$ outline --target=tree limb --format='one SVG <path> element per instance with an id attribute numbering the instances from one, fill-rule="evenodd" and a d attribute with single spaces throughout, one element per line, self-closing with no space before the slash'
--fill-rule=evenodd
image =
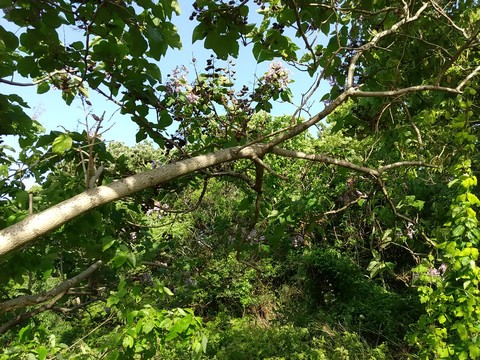
<path id="1" fill-rule="evenodd" d="M 357 62 L 364 52 L 369 50 L 375 46 L 378 42 L 382 38 L 395 32 L 402 26 L 407 23 L 417 20 L 420 16 L 423 11 L 428 7 L 428 3 L 426 1 L 417 11 L 414 16 L 409 16 L 405 13 L 405 17 L 393 25 L 392 25 L 390 29 L 385 30 L 378 33 L 367 43 L 361 46 L 352 58 L 349 65 L 348 70 L 346 86 L 347 89 L 354 87 L 354 75 Z M 408 6 L 407 9 L 408 12 Z"/>
<path id="2" fill-rule="evenodd" d="M 284 149 L 276 147 L 271 150 L 272 153 L 280 156 L 292 158 L 296 158 L 308 160 L 330 164 L 348 168 L 352 170 L 365 173 L 373 177 L 377 177 L 381 174 L 377 170 L 370 168 L 354 164 L 346 160 L 338 159 L 325 155 L 308 154 L 303 152 L 291 150 Z"/>
<path id="3" fill-rule="evenodd" d="M 8 300 L 0 304 L 0 315 L 8 311 L 19 308 L 23 308 L 29 306 L 34 305 L 45 302 L 55 297 L 59 294 L 65 294 L 67 290 L 76 284 L 88 277 L 103 264 L 100 259 L 88 268 L 79 274 L 65 281 L 49 291 L 43 293 L 32 295 L 23 296 Z"/>
<path id="4" fill-rule="evenodd" d="M 52 230 L 88 211 L 105 204 L 122 198 L 144 189 L 164 183 L 190 173 L 223 163 L 241 159 L 251 159 L 253 155 L 262 157 L 267 151 L 267 147 L 261 143 L 249 146 L 228 148 L 212 153 L 198 156 L 173 163 L 166 164 L 158 168 L 115 181 L 107 185 L 97 187 L 90 189 L 45 210 L 29 217 L 11 226 L 0 231 L 0 256 L 26 245 Z"/>
<path id="5" fill-rule="evenodd" d="M 33 317 L 42 312 L 50 309 L 54 306 L 56 302 L 62 298 L 65 294 L 65 292 L 61 292 L 54 297 L 49 303 L 42 306 L 36 309 L 22 314 L 9 321 L 1 326 L 0 327 L 0 334 L 4 333 L 13 327 L 28 319 Z"/>

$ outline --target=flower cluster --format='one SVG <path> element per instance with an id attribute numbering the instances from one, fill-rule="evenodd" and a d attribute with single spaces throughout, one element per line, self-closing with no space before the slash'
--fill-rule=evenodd
<path id="1" fill-rule="evenodd" d="M 186 95 L 186 97 L 187 101 L 191 104 L 197 103 L 196 102 L 199 100 L 199 96 L 195 94 L 191 91 Z"/>
<path id="2" fill-rule="evenodd" d="M 285 90 L 288 86 L 291 81 L 290 76 L 291 72 L 283 67 L 283 65 L 280 61 L 276 61 L 271 63 L 268 70 L 263 77 L 264 83 L 280 90 Z"/>
<path id="3" fill-rule="evenodd" d="M 186 76 L 187 76 L 189 72 L 187 68 L 184 65 L 180 68 L 177 66 L 173 71 L 171 75 L 169 74 L 168 76 L 169 78 L 166 84 L 166 89 L 168 93 L 172 94 L 177 93 L 177 94 L 181 92 L 183 87 L 184 87 L 188 84 Z"/>
<path id="4" fill-rule="evenodd" d="M 445 273 L 447 269 L 447 265 L 444 263 L 442 263 L 439 267 L 438 269 L 434 268 L 429 268 L 427 272 L 427 275 L 432 276 L 432 277 L 443 276 Z"/>
<path id="5" fill-rule="evenodd" d="M 189 104 L 194 104 L 199 100 L 199 96 L 194 93 L 192 87 L 188 82 L 187 77 L 189 71 L 184 65 L 180 68 L 177 66 L 173 71 L 171 75 L 168 75 L 169 78 L 166 84 L 166 92 L 171 95 L 178 94 L 185 92 L 186 94 L 186 98 Z"/>

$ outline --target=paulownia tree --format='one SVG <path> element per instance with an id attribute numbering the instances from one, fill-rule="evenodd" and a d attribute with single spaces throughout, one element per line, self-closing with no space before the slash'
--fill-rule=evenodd
<path id="1" fill-rule="evenodd" d="M 18 135 L 20 147 L 32 150 L 31 170 L 42 186 L 42 162 L 46 157 L 36 150 L 51 143 L 50 153 L 59 162 L 62 156 L 81 157 L 84 191 L 66 199 L 60 195 L 46 208 L 16 214 L 7 205 L 11 199 L 26 199 L 19 173 L 6 177 L 12 160 L 2 147 L 0 157 L 5 178 L 2 182 L 5 207 L 0 236 L 0 253 L 6 265 L 38 243 L 37 249 L 54 242 L 58 247 L 55 230 L 88 212 L 146 189 L 174 183 L 194 174 L 200 178 L 226 176 L 244 180 L 257 196 L 246 234 L 253 230 L 262 215 L 260 211 L 266 176 L 285 178 L 268 164 L 277 157 L 330 164 L 357 172 L 372 181 L 384 198 L 385 207 L 404 226 L 421 232 L 430 247 L 436 242 L 428 237 L 429 229 L 421 229 L 421 219 L 402 212 L 398 199 L 391 196 L 388 173 L 399 168 L 414 168 L 428 173 L 428 168 L 456 167 L 461 160 L 466 172 L 470 171 L 469 159 L 475 146 L 476 92 L 477 87 L 480 16 L 477 1 L 305 1 L 301 0 L 239 1 L 195 1 L 190 20 L 197 22 L 192 37 L 214 53 L 203 73 L 197 70 L 195 79 L 189 82 L 183 69 L 178 68 L 167 82 L 163 82 L 156 62 L 171 48 L 179 48 L 181 43 L 172 19 L 181 10 L 177 1 L 106 1 L 92 2 L 70 1 L 24 1 L 0 2 L 6 21 L 20 31 L 13 32 L 0 25 L 2 59 L 0 81 L 14 91 L 17 86 L 37 86 L 39 95 L 55 86 L 69 105 L 78 96 L 88 105 L 88 92 L 95 91 L 114 103 L 140 127 L 137 140 L 149 138 L 173 155 L 169 162 L 130 176 L 99 182 L 103 167 L 99 160 L 112 161 L 99 138 L 101 117 L 94 115 L 97 124 L 83 134 L 57 133 L 40 137 L 38 121 L 27 116 L 23 110 L 27 105 L 17 94 L 0 95 L 0 128 L 3 135 Z M 296 148 L 294 139 L 330 118 L 335 118 L 334 130 L 341 130 L 359 138 L 376 133 L 390 152 L 356 162 L 324 154 L 308 153 Z M 288 123 L 265 126 L 252 121 L 256 112 L 270 111 L 276 100 L 292 102 L 288 73 L 280 59 L 312 77 Z M 230 69 L 217 64 L 237 56 L 243 45 L 248 46 L 257 62 L 273 61 L 268 72 L 252 87 L 237 88 Z M 53 305 L 75 281 L 81 281 L 100 265 L 93 261 L 86 270 L 43 295 L 14 298 L 0 304 L 0 311 L 51 301 Z M 470 348 L 469 356 L 476 357 L 478 346 L 470 336 L 479 327 L 470 322 L 459 336 Z M 76 28 L 82 39 L 64 44 L 58 34 L 62 27 Z M 446 336 L 430 345 L 449 355 L 458 350 L 448 344 L 456 339 Z M 319 88 L 326 81 L 332 86 L 330 92 L 319 100 Z M 309 112 L 311 103 L 321 101 L 324 106 L 316 115 Z M 415 145 L 407 150 L 397 144 L 406 138 Z M 409 134 L 391 132 L 405 126 L 411 130 Z M 252 12 L 258 12 L 261 21 L 251 23 Z M 467 228 L 476 228 L 476 217 L 466 210 L 473 222 Z M 173 122 L 178 128 L 173 135 L 167 129 Z M 246 162 L 253 166 L 237 167 L 231 164 Z M 472 248 L 478 240 L 474 232 L 470 240 Z M 118 292 L 124 291 L 125 283 L 119 283 Z M 129 347 L 130 339 L 124 336 L 124 346 Z M 451 177 L 463 176 L 459 169 Z M 151 315 L 145 310 L 144 319 Z"/>

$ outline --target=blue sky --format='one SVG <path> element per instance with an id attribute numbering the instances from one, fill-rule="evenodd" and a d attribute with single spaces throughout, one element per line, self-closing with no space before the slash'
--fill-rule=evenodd
<path id="1" fill-rule="evenodd" d="M 0 84 L 0 93 L 8 94 L 15 93 L 21 96 L 31 108 L 28 114 L 32 115 L 36 114 L 40 122 L 48 131 L 65 129 L 83 131 L 85 126 L 80 123 L 84 121 L 85 114 L 80 101 L 76 100 L 68 107 L 61 98 L 61 93 L 56 90 L 51 90 L 45 94 L 37 95 L 35 86 L 29 87 L 16 87 Z M 203 69 L 206 61 L 211 56 L 211 51 L 203 49 L 203 41 L 191 44 L 191 35 L 196 23 L 188 19 L 193 9 L 190 0 L 179 0 L 182 11 L 181 16 L 173 18 L 181 37 L 183 46 L 181 50 L 170 50 L 165 57 L 160 60 L 159 64 L 163 78 L 177 66 L 185 65 L 189 70 L 193 70 L 192 60 L 194 56 L 199 69 Z M 129 145 L 135 145 L 136 125 L 127 117 L 119 114 L 117 106 L 109 102 L 93 91 L 89 91 L 94 113 L 100 115 L 105 111 L 105 119 L 110 119 L 105 123 L 105 127 L 113 127 L 103 135 L 105 140 L 116 140 L 124 142 Z M 238 85 L 245 84 L 251 88 L 256 76 L 260 77 L 268 69 L 269 63 L 265 62 L 260 64 L 256 63 L 251 52 L 251 48 L 241 48 L 239 58 L 235 60 Z M 299 72 L 293 68 L 287 67 L 291 71 L 294 82 L 290 85 L 294 96 L 293 100 L 297 104 L 301 99 L 302 93 L 307 91 L 313 81 L 307 74 Z M 273 108 L 272 114 L 277 115 L 292 113 L 296 108 L 289 104 L 276 103 Z M 62 35 L 68 43 L 78 38 L 78 34 L 66 29 Z M 15 32 L 19 31 L 0 17 L 0 24 L 8 30 Z M 321 105 L 318 100 L 322 95 L 321 91 L 317 96 L 317 100 L 310 109 L 314 112 L 320 110 Z M 252 19 L 256 20 L 260 17 L 253 14 Z M 12 146 L 14 142 L 8 141 Z M 23 81 L 19 78 L 15 81 Z"/>

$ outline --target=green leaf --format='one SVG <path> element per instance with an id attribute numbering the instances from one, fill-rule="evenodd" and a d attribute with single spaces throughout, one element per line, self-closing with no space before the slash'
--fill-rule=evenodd
<path id="1" fill-rule="evenodd" d="M 89 95 L 88 88 L 87 88 L 83 86 L 78 86 L 78 89 L 82 95 L 86 98 L 89 98 Z"/>
<path id="2" fill-rule="evenodd" d="M 463 341 L 467 341 L 469 337 L 467 330 L 464 324 L 461 323 L 457 325 L 457 331 L 459 335 L 461 340 Z"/>
<path id="3" fill-rule="evenodd" d="M 37 349 L 38 355 L 38 360 L 45 360 L 48 354 L 48 351 L 46 347 L 42 345 Z"/>
<path id="4" fill-rule="evenodd" d="M 207 336 L 203 334 L 202 339 L 202 345 L 203 351 L 205 354 L 207 347 L 208 342 L 208 338 Z"/>
<path id="5" fill-rule="evenodd" d="M 238 41 L 238 33 L 232 31 L 225 34 L 219 34 L 218 32 L 214 32 L 208 33 L 205 39 L 205 47 L 208 49 L 212 49 L 221 60 L 227 60 L 229 55 L 234 57 L 238 57 L 239 46 Z"/>
<path id="6" fill-rule="evenodd" d="M 155 64 L 149 63 L 145 66 L 146 73 L 159 83 L 162 79 L 161 76 L 161 72 L 159 67 Z M 152 86 L 155 84 L 151 84 Z"/>
<path id="7" fill-rule="evenodd" d="M 73 144 L 72 138 L 66 134 L 61 134 L 54 140 L 52 146 L 52 150 L 54 153 L 61 154 L 68 150 L 72 147 L 72 142 Z"/>
<path id="8" fill-rule="evenodd" d="M 107 236 L 101 239 L 102 245 L 102 251 L 106 251 L 108 249 L 115 243 L 115 239 L 111 236 Z"/>
<path id="9" fill-rule="evenodd" d="M 119 352 L 118 350 L 114 350 L 110 352 L 106 355 L 105 360 L 117 360 L 119 357 Z"/>
<path id="10" fill-rule="evenodd" d="M 165 40 L 161 33 L 155 28 L 148 23 L 146 26 L 148 37 L 147 37 L 149 44 L 150 49 L 149 52 L 152 57 L 156 60 L 160 60 L 160 57 L 165 54 L 167 47 Z"/>
<path id="11" fill-rule="evenodd" d="M 121 299 L 114 295 L 111 295 L 107 300 L 106 305 L 108 307 L 112 307 L 110 306 L 115 305 L 119 303 Z"/>
<path id="12" fill-rule="evenodd" d="M 470 356 L 470 358 L 475 359 L 476 359 L 480 358 L 480 347 L 474 344 L 470 344 L 468 347 Z"/>
<path id="13" fill-rule="evenodd" d="M 458 237 L 462 235 L 464 233 L 465 229 L 464 225 L 458 224 L 452 231 L 452 236 L 454 237 Z"/>
<path id="14" fill-rule="evenodd" d="M 123 251 L 117 251 L 117 252 L 112 261 L 113 268 L 114 267 L 121 267 L 127 260 L 127 253 Z"/>
<path id="15" fill-rule="evenodd" d="M 1 25 L 0 27 L 0 36 L 1 42 L 2 40 L 5 45 L 5 50 L 9 51 L 13 51 L 17 48 L 19 44 L 19 40 L 17 36 L 13 33 L 5 30 Z"/>
<path id="16" fill-rule="evenodd" d="M 145 321 L 143 327 L 143 332 L 147 334 L 151 332 L 155 326 L 155 324 L 153 320 L 149 319 Z"/>
<path id="17" fill-rule="evenodd" d="M 140 57 L 141 56 L 146 52 L 148 48 L 148 44 L 147 42 L 137 27 L 131 27 L 129 32 L 130 38 L 130 51 L 132 56 Z"/>
<path id="18" fill-rule="evenodd" d="M 163 290 L 167 295 L 172 296 L 174 295 L 172 291 L 167 287 L 163 287 Z"/>
<path id="19" fill-rule="evenodd" d="M 138 314 L 138 311 L 136 310 L 132 311 L 130 311 L 127 315 L 127 323 L 128 325 L 132 325 L 135 318 Z"/>
<path id="20" fill-rule="evenodd" d="M 130 265 L 134 268 L 136 267 L 136 255 L 134 253 L 130 252 L 129 252 L 126 257 Z"/>
<path id="21" fill-rule="evenodd" d="M 164 129 L 165 129 L 173 123 L 173 120 L 167 110 L 161 110 L 159 116 L 159 126 Z"/>
<path id="22" fill-rule="evenodd" d="M 24 190 L 19 190 L 15 195 L 15 199 L 18 205 L 23 207 L 24 208 L 25 208 L 29 198 L 29 194 L 28 192 Z"/>
<path id="23" fill-rule="evenodd" d="M 202 23 L 201 23 L 195 27 L 192 34 L 192 43 L 195 43 L 196 41 L 204 39 L 207 35 L 207 31 L 206 26 Z"/>
<path id="24" fill-rule="evenodd" d="M 84 48 L 84 43 L 81 41 L 76 41 L 70 44 L 70 45 L 73 49 L 78 50 L 83 50 Z"/>
<path id="25" fill-rule="evenodd" d="M 128 335 L 125 335 L 123 339 L 123 340 L 122 344 L 124 348 L 132 348 L 134 344 L 134 340 L 132 336 Z"/>
<path id="26" fill-rule="evenodd" d="M 38 85 L 37 90 L 37 92 L 38 94 L 42 94 L 48 92 L 50 89 L 50 85 L 46 82 L 42 82 Z"/>
<path id="27" fill-rule="evenodd" d="M 269 51 L 270 50 L 265 49 L 263 45 L 259 43 L 255 43 L 252 50 L 254 56 L 256 61 L 259 63 L 267 60 L 269 61 L 274 59 L 274 55 L 273 52 Z"/>

